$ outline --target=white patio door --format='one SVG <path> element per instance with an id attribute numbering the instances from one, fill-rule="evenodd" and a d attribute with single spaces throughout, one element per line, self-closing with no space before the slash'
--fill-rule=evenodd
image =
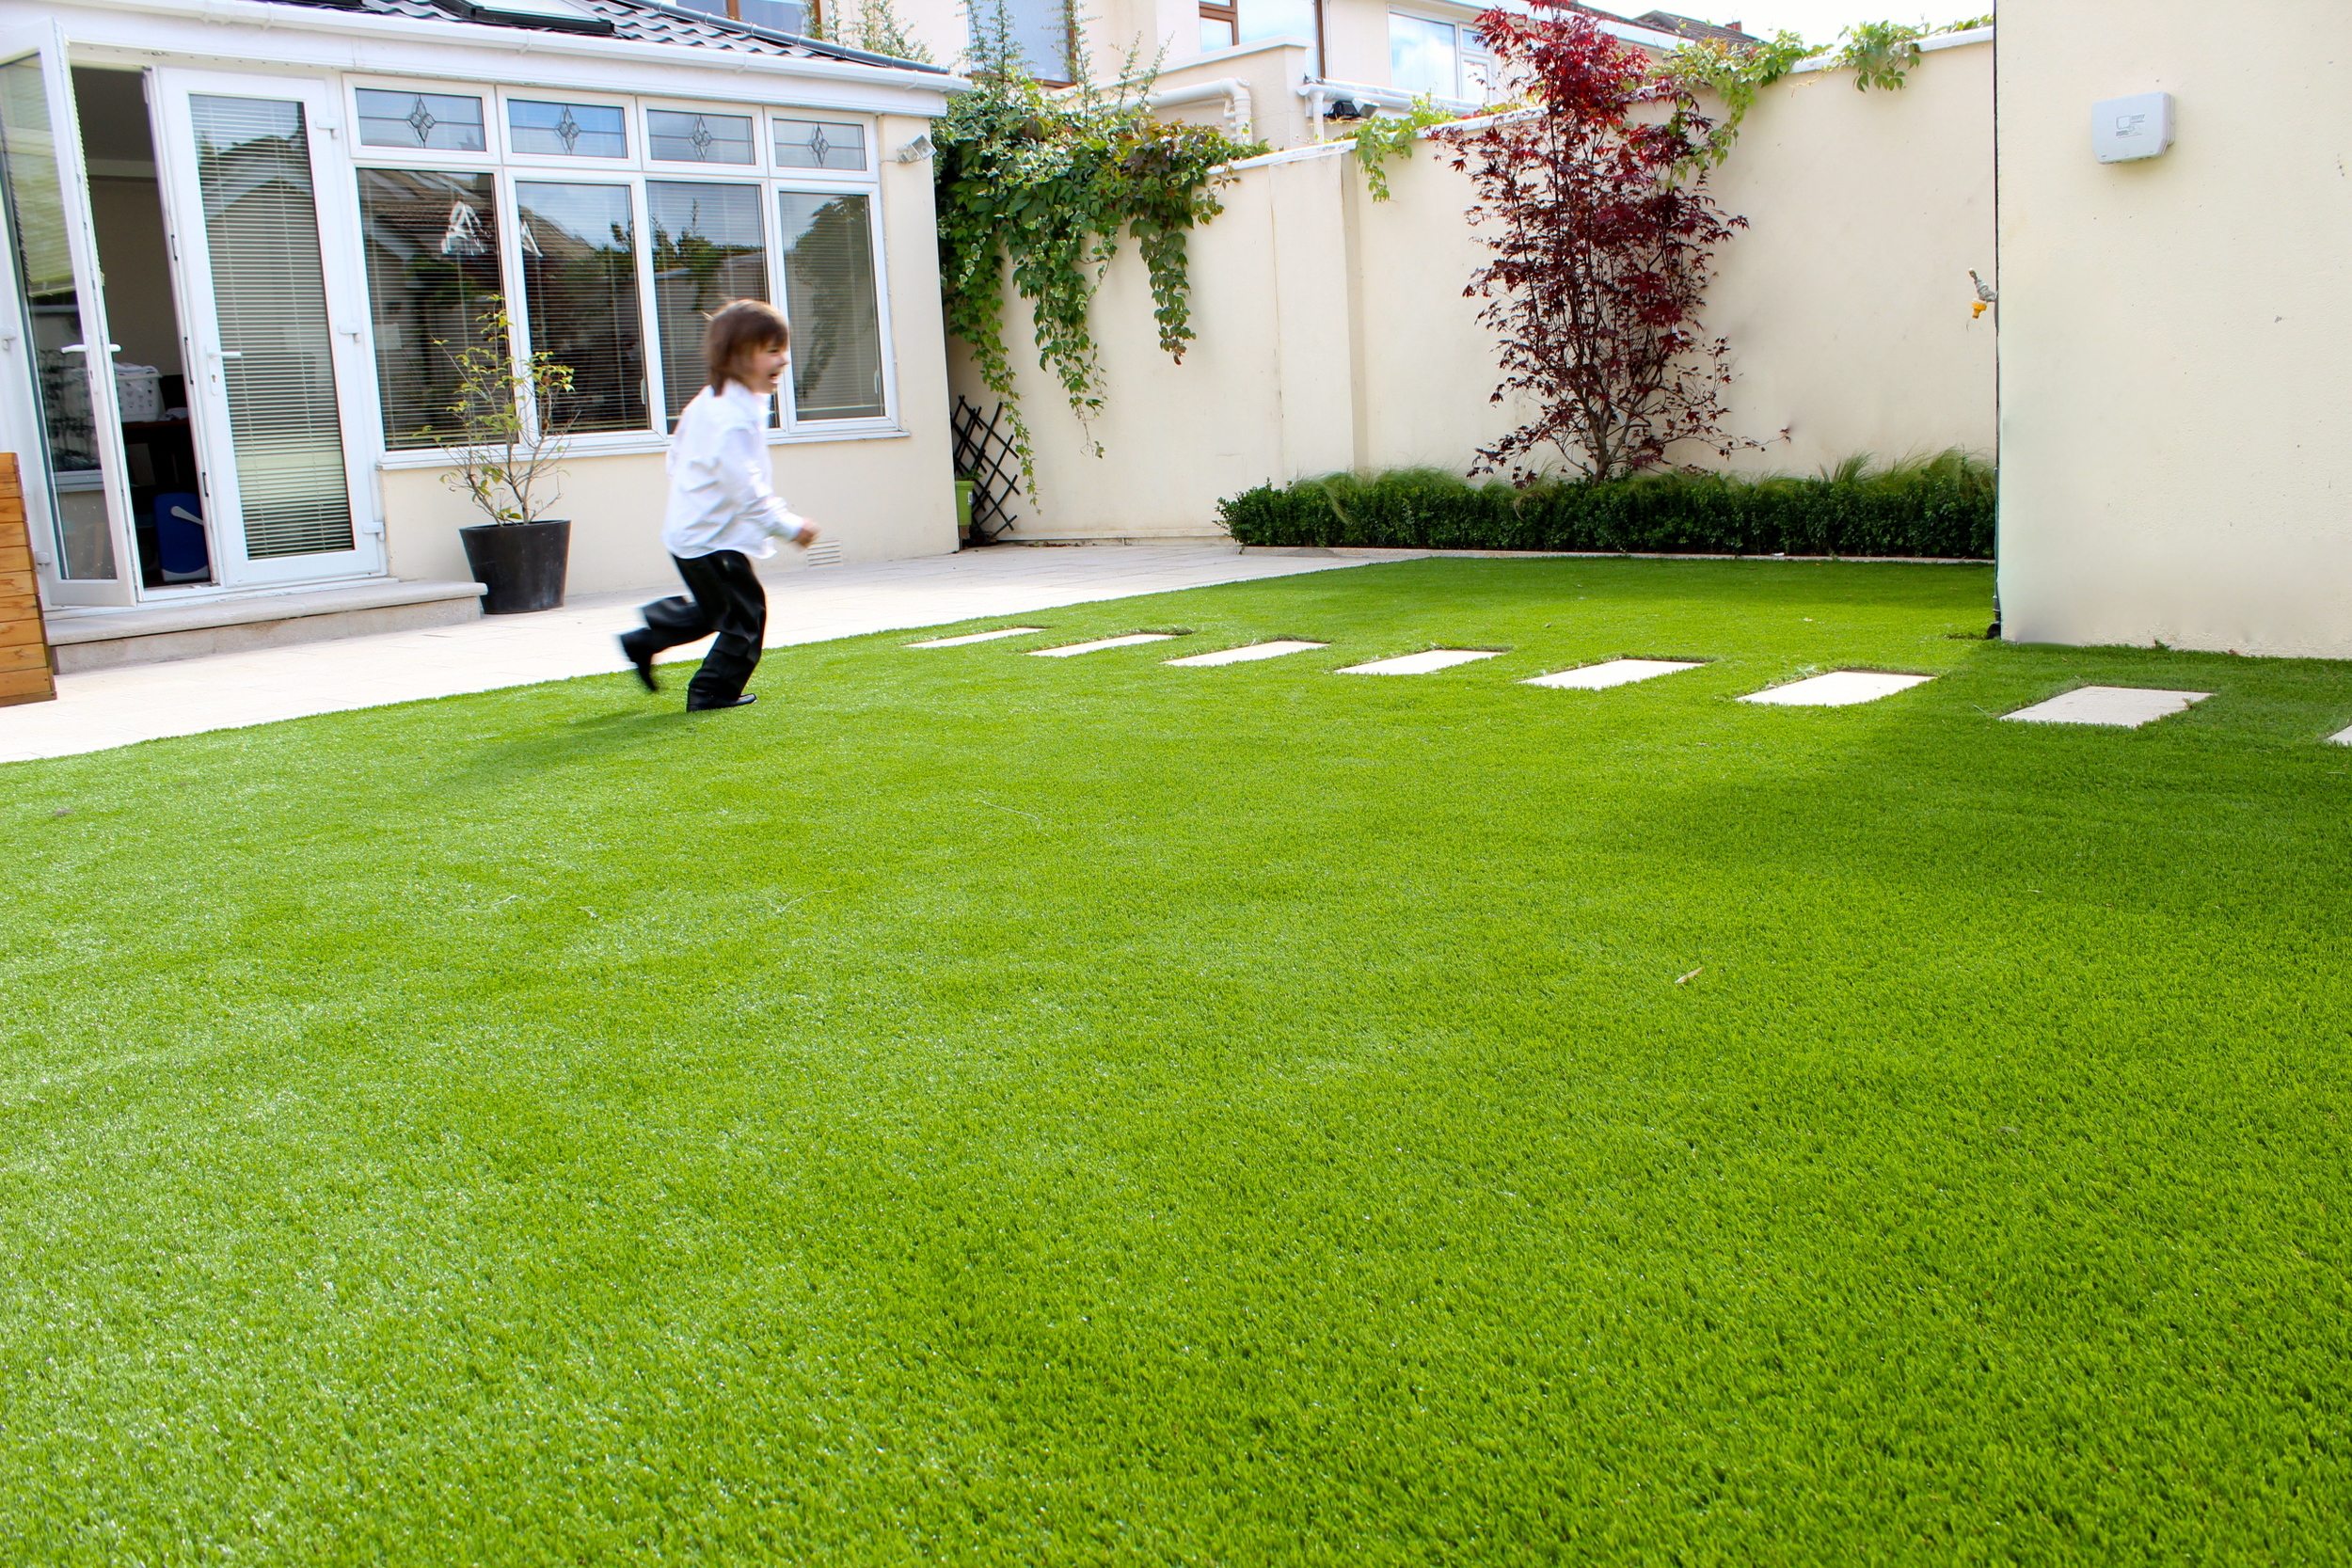
<path id="1" fill-rule="evenodd" d="M 364 340 L 365 304 L 358 279 L 358 237 L 334 93 L 326 83 L 158 68 L 152 74 L 160 174 L 176 260 L 191 410 L 217 565 L 228 587 L 363 576 L 382 571 L 381 537 L 373 531 L 365 458 L 373 392 Z"/>
<path id="2" fill-rule="evenodd" d="M 133 603 L 140 567 L 130 530 L 131 498 L 78 123 L 63 33 L 54 22 L 0 31 L 0 203 L 5 203 L 6 272 L 14 272 L 22 311 L 0 300 L 0 447 L 16 450 L 43 598 L 54 606 L 123 606 Z"/>

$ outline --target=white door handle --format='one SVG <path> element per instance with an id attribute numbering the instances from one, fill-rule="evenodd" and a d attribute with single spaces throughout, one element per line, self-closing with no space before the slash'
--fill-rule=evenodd
<path id="1" fill-rule="evenodd" d="M 221 359 L 241 359 L 245 356 L 242 351 L 233 351 L 218 350 L 213 352 L 213 356 Z"/>
<path id="2" fill-rule="evenodd" d="M 57 351 L 62 354 L 87 354 L 89 345 L 83 343 L 76 343 L 63 346 Z M 121 345 L 114 343 L 107 343 L 104 350 L 109 354 L 121 352 Z"/>

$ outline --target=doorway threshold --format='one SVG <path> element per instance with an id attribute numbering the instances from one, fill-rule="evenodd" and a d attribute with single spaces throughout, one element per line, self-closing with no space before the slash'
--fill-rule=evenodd
<path id="1" fill-rule="evenodd" d="M 175 604 L 100 609 L 75 608 L 46 610 L 42 618 L 56 670 L 65 673 L 455 624 L 479 618 L 485 586 L 472 581 L 376 580 L 326 587 L 282 589 Z"/>

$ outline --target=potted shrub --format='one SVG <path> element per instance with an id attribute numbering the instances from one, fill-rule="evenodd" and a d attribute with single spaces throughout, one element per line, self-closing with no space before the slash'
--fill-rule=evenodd
<path id="1" fill-rule="evenodd" d="M 450 352 L 456 372 L 454 395 L 448 408 L 457 429 L 449 448 L 457 465 L 446 483 L 465 494 L 488 520 L 459 530 L 470 570 L 485 587 L 484 612 L 490 615 L 557 609 L 564 603 L 570 521 L 544 515 L 559 496 L 557 482 L 574 418 L 573 372 L 542 351 L 518 365 L 510 354 L 511 324 L 502 304 L 482 312 L 471 341 L 463 345 L 436 344 Z"/>

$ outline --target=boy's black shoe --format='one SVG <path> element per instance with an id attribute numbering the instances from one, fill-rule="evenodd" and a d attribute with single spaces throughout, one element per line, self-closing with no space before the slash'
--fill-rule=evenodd
<path id="1" fill-rule="evenodd" d="M 634 640 L 636 633 L 624 633 L 618 639 L 625 657 L 632 666 L 640 681 L 648 691 L 657 692 L 660 689 L 653 669 L 652 653 L 642 652 Z"/>
<path id="2" fill-rule="evenodd" d="M 706 701 L 690 699 L 686 711 L 703 711 L 746 705 L 757 702 L 756 693 L 743 693 L 732 698 L 720 701 Z"/>

